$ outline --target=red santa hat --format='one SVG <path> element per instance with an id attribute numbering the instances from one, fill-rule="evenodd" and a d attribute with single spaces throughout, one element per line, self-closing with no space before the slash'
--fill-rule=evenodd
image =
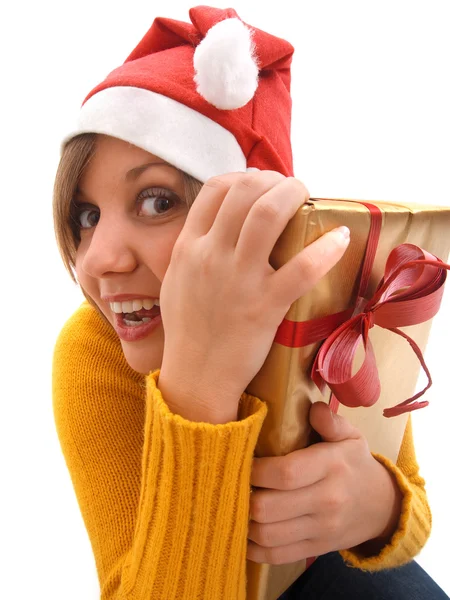
<path id="1" fill-rule="evenodd" d="M 76 127 L 63 139 L 63 145 L 71 138 L 81 133 L 91 132 L 109 135 L 129 142 L 161 158 L 203 182 L 210 177 L 227 172 L 242 172 L 253 168 L 275 170 L 287 176 L 293 174 L 290 128 L 291 121 L 290 66 L 294 49 L 288 42 L 244 23 L 234 10 L 199 6 L 188 11 L 192 23 L 157 17 L 151 27 L 123 64 L 114 70 L 88 94 L 82 105 Z"/>

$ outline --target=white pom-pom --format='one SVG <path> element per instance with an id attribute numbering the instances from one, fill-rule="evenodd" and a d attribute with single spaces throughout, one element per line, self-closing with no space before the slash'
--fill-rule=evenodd
<path id="1" fill-rule="evenodd" d="M 254 47 L 250 30 L 238 18 L 230 18 L 219 22 L 210 29 L 205 37 L 197 47 L 194 54 L 194 66 L 196 73 L 194 79 L 197 85 L 197 92 L 217 108 L 227 110 L 239 108 L 248 103 L 253 97 L 258 85 L 258 68 L 254 54 Z"/>

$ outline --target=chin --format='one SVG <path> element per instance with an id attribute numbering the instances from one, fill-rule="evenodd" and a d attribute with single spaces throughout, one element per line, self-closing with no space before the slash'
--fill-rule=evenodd
<path id="1" fill-rule="evenodd" d="M 142 374 L 147 375 L 152 371 L 161 368 L 163 352 L 163 344 L 155 343 L 155 339 L 152 339 L 151 344 L 149 340 L 143 340 L 140 342 L 135 342 L 131 343 L 121 341 L 121 343 L 125 358 L 129 366 L 135 371 Z"/>

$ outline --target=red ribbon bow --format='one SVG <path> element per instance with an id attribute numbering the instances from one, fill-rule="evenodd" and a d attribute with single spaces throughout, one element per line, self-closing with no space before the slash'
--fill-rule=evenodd
<path id="1" fill-rule="evenodd" d="M 428 384 L 421 392 L 393 407 L 384 410 L 384 416 L 390 417 L 428 406 L 428 401 L 414 402 L 428 390 L 433 383 L 419 346 L 412 339 L 397 328 L 418 324 L 430 319 L 438 312 L 443 294 L 446 277 L 450 266 L 428 252 L 412 244 L 402 244 L 393 249 L 387 260 L 384 276 L 372 298 L 366 301 L 361 291 L 365 291 L 376 250 L 381 226 L 381 213 L 376 206 L 363 203 L 370 208 L 374 220 L 371 225 L 356 309 L 301 323 L 284 320 L 278 330 L 274 341 L 290 347 L 301 347 L 325 339 L 314 361 L 312 372 L 312 379 L 322 392 L 326 383 L 340 403 L 350 407 L 371 406 L 379 399 L 380 385 L 374 352 L 369 337 L 369 330 L 375 325 L 388 329 L 406 339 L 412 347 L 428 377 Z M 356 374 L 352 376 L 353 358 L 362 339 L 364 345 L 365 357 L 362 365 Z"/>

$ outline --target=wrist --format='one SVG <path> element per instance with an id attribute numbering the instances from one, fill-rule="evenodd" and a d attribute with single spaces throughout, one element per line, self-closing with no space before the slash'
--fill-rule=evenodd
<path id="1" fill-rule="evenodd" d="M 381 472 L 386 483 L 384 483 L 386 508 L 385 517 L 382 521 L 383 527 L 376 539 L 387 542 L 391 539 L 397 528 L 400 519 L 402 507 L 403 495 L 398 485 L 394 474 L 389 471 L 388 468 L 377 462 L 381 469 Z"/>
<path id="2" fill-rule="evenodd" d="M 209 387 L 200 388 L 198 385 L 190 385 L 185 380 L 182 384 L 178 378 L 169 377 L 162 368 L 157 382 L 157 386 L 160 391 L 165 402 L 173 414 L 177 414 L 190 421 L 197 422 L 202 422 L 214 424 L 223 424 L 238 420 L 238 412 L 239 398 L 225 396 L 214 391 Z"/>
<path id="3" fill-rule="evenodd" d="M 384 546 L 390 542 L 397 529 L 401 514 L 402 507 L 403 495 L 398 485 L 394 474 L 385 466 L 374 457 L 376 477 L 373 478 L 375 485 L 374 489 L 379 491 L 374 497 L 376 516 L 373 523 L 377 523 L 375 534 L 368 540 L 360 545 L 360 550 L 367 555 L 374 555 L 379 553 Z"/>

